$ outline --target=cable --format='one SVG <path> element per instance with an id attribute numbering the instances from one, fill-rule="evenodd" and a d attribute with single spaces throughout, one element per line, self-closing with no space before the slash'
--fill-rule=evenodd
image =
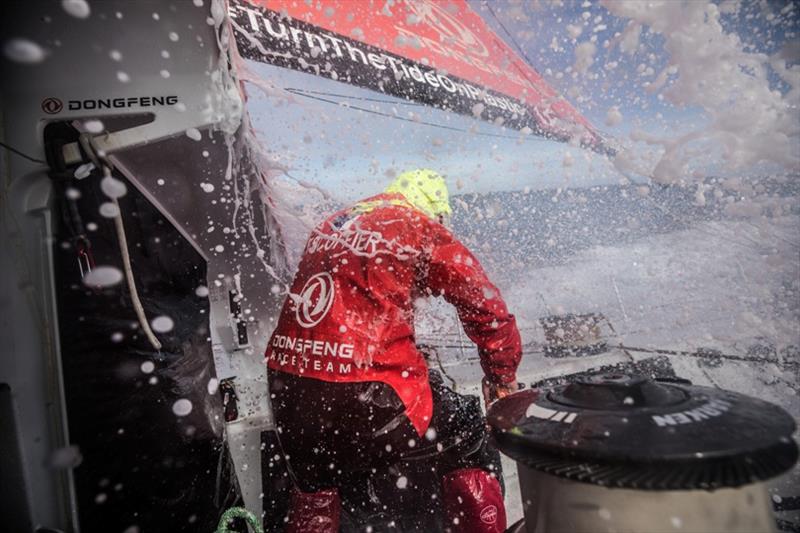
<path id="1" fill-rule="evenodd" d="M 157 351 L 161 350 L 162 345 L 153 332 L 151 328 L 139 297 L 133 274 L 127 240 L 121 210 L 118 200 L 115 196 L 112 200 L 117 209 L 114 221 L 125 275 L 132 303 L 140 325 L 145 335 L 152 346 Z M 84 132 L 79 136 L 79 142 L 88 156 L 97 167 L 102 168 L 103 178 L 112 177 L 112 171 L 113 165 L 105 159 L 101 159 L 94 143 L 94 138 Z"/>
<path id="2" fill-rule="evenodd" d="M 691 352 L 679 350 L 672 350 L 652 348 L 636 347 L 620 344 L 617 346 L 621 349 L 637 352 L 660 354 L 665 355 L 686 356 L 701 359 L 713 359 L 717 358 L 746 363 L 751 363 L 774 364 L 785 369 L 797 367 L 797 363 L 790 361 L 781 361 L 775 358 L 752 356 L 749 357 L 722 353 L 703 352 L 701 351 Z"/>
<path id="3" fill-rule="evenodd" d="M 355 100 L 369 101 L 394 105 L 405 105 L 421 107 L 424 105 L 420 103 L 401 100 L 394 101 L 376 98 L 373 98 L 354 96 L 344 94 L 332 93 L 320 91 L 315 91 L 304 89 L 290 87 L 285 89 L 286 91 L 293 92 L 297 94 L 311 94 L 344 98 Z"/>
<path id="4" fill-rule="evenodd" d="M 486 6 L 496 21 L 500 26 L 523 57 L 531 68 L 533 68 L 533 63 L 522 48 L 517 42 L 509 31 L 501 21 L 492 8 L 489 1 L 484 0 L 482 3 Z M 527 73 L 523 72 L 523 73 L 529 81 L 534 82 L 528 78 Z"/>
<path id="5" fill-rule="evenodd" d="M 483 132 L 473 132 L 464 129 L 425 121 L 411 119 L 375 110 L 354 106 L 348 104 L 348 108 L 368 113 L 395 119 L 416 124 L 420 124 L 443 129 L 476 135 L 517 140 L 521 139 L 540 142 L 548 142 L 550 139 L 543 137 L 536 137 L 528 135 L 521 137 Z M 295 90 L 285 89 L 295 95 L 336 105 L 341 106 L 343 102 L 339 102 Z"/>
<path id="6" fill-rule="evenodd" d="M 24 158 L 32 162 L 43 164 L 46 164 L 46 162 L 42 160 L 34 158 L 0 141 L 0 146 L 11 152 Z"/>
<path id="7" fill-rule="evenodd" d="M 518 43 L 496 14 L 492 8 L 489 1 L 483 0 L 482 4 L 486 6 L 493 17 L 503 30 L 525 60 L 527 62 L 527 66 L 534 70 L 533 63 L 527 55 L 522 47 Z M 615 155 L 616 151 L 612 148 L 606 145 L 606 141 L 599 131 L 590 128 L 591 133 L 595 135 L 599 141 L 599 145 L 602 149 L 601 153 L 607 153 L 607 155 Z M 531 79 L 526 70 L 518 68 L 518 71 L 534 86 L 539 85 L 536 81 Z M 516 66 L 512 61 L 512 65 Z"/>
<path id="8" fill-rule="evenodd" d="M 464 347 L 462 332 L 462 328 L 460 322 L 460 318 L 456 309 L 457 308 L 453 308 L 454 313 L 456 316 L 456 327 L 458 335 L 458 339 L 460 350 L 460 354 L 463 360 L 466 358 Z M 438 358 L 438 353 L 437 356 Z"/>
<path id="9" fill-rule="evenodd" d="M 113 198 L 114 205 L 118 208 L 114 221 L 126 279 L 133 307 L 143 331 L 152 346 L 156 350 L 160 350 L 162 346 L 150 327 L 142 304 L 139 297 L 132 270 L 126 235 L 122 218 L 121 211 L 117 198 Z M 110 177 L 110 169 L 105 165 L 103 165 L 104 174 Z"/>
<path id="10" fill-rule="evenodd" d="M 115 197 L 113 201 L 117 208 L 118 212 L 114 219 L 121 254 L 123 261 L 124 270 L 133 306 L 140 324 L 147 338 L 155 350 L 160 350 L 162 346 L 160 342 L 155 336 L 148 322 L 141 302 L 139 298 L 133 275 L 127 242 L 126 236 L 118 201 Z"/>
<path id="11" fill-rule="evenodd" d="M 451 383 L 451 387 L 453 391 L 457 391 L 457 383 L 455 379 L 446 371 L 439 355 L 438 351 L 435 347 L 431 347 L 433 354 L 438 367 L 444 377 L 445 376 Z M 462 354 L 463 352 L 463 346 L 462 348 Z"/>

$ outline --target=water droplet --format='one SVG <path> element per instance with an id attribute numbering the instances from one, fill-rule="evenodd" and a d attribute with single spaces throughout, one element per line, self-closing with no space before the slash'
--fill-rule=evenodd
<path id="1" fill-rule="evenodd" d="M 99 206 L 99 211 L 102 216 L 106 218 L 113 218 L 117 217 L 120 213 L 119 207 L 115 203 L 111 202 L 105 202 Z"/>
<path id="2" fill-rule="evenodd" d="M 403 476 L 400 476 L 397 480 L 396 484 L 397 488 L 401 489 L 405 489 L 408 485 L 408 481 L 407 477 Z"/>
<path id="3" fill-rule="evenodd" d="M 174 328 L 174 321 L 170 317 L 165 315 L 162 315 L 155 318 L 151 321 L 151 326 L 154 331 L 161 333 L 166 333 L 170 331 Z"/>
<path id="4" fill-rule="evenodd" d="M 78 466 L 82 463 L 82 455 L 78 446 L 72 445 L 55 449 L 50 455 L 49 460 L 51 468 L 62 469 L 74 468 Z"/>
<path id="5" fill-rule="evenodd" d="M 187 399 L 183 398 L 178 400 L 173 404 L 172 409 L 173 413 L 178 416 L 182 417 L 187 415 L 191 412 L 193 407 L 191 401 Z"/>
<path id="6" fill-rule="evenodd" d="M 199 285 L 195 290 L 196 297 L 197 296 L 203 298 L 208 296 L 209 294 L 209 288 L 203 285 Z"/>
<path id="7" fill-rule="evenodd" d="M 185 131 L 185 134 L 191 139 L 196 141 L 200 141 L 202 138 L 202 136 L 200 132 L 197 128 L 190 128 Z"/>
<path id="8" fill-rule="evenodd" d="M 177 42 L 179 39 L 179 37 L 177 33 L 175 32 L 170 32 L 169 35 L 169 39 L 174 42 Z"/>
<path id="9" fill-rule="evenodd" d="M 151 361 L 146 361 L 141 364 L 140 368 L 143 373 L 148 374 L 152 373 L 154 371 L 155 367 L 154 363 Z"/>
<path id="10" fill-rule="evenodd" d="M 210 378 L 209 383 L 208 381 L 207 388 L 208 394 L 212 395 L 217 393 L 219 385 L 219 381 L 215 378 Z"/>
<path id="11" fill-rule="evenodd" d="M 4 54 L 7 59 L 20 63 L 31 64 L 42 62 L 46 55 L 44 49 L 34 42 L 27 39 L 17 38 L 7 41 L 4 47 Z"/>
<path id="12" fill-rule="evenodd" d="M 209 193 L 213 192 L 215 189 L 214 185 L 210 183 L 204 182 L 203 182 L 199 184 L 201 188 L 204 192 Z"/>
<path id="13" fill-rule="evenodd" d="M 95 167 L 93 163 L 87 163 L 82 165 L 81 165 L 74 171 L 73 176 L 77 179 L 83 179 L 89 176 Z"/>
<path id="14" fill-rule="evenodd" d="M 127 193 L 127 188 L 124 182 L 115 178 L 112 176 L 106 176 L 101 181 L 100 186 L 104 194 L 110 198 L 119 198 L 123 196 Z"/>
<path id="15" fill-rule="evenodd" d="M 85 0 L 61 0 L 62 8 L 70 15 L 74 17 L 84 19 L 89 17 L 91 13 L 90 5 Z"/>
<path id="16" fill-rule="evenodd" d="M 83 283 L 87 286 L 95 288 L 104 288 L 113 286 L 121 282 L 123 278 L 123 272 L 114 266 L 97 266 L 83 278 Z"/>
<path id="17" fill-rule="evenodd" d="M 117 74 L 117 78 L 120 82 L 124 83 L 128 83 L 130 80 L 130 76 L 126 73 L 122 71 L 118 71 Z"/>
<path id="18" fill-rule="evenodd" d="M 122 60 L 122 53 L 117 50 L 110 50 L 109 55 L 111 59 L 118 62 Z"/>
<path id="19" fill-rule="evenodd" d="M 83 123 L 84 128 L 90 133 L 98 134 L 103 132 L 105 128 L 103 122 L 99 120 L 88 120 Z"/>

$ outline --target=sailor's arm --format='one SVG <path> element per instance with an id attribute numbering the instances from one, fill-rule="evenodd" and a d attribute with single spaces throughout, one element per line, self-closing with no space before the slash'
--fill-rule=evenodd
<path id="1" fill-rule="evenodd" d="M 436 223 L 427 252 L 427 274 L 424 281 L 433 294 L 442 296 L 457 309 L 459 317 L 468 336 L 477 345 L 483 370 L 485 374 L 484 389 L 488 389 L 489 396 L 501 397 L 517 389 L 516 372 L 521 356 L 521 341 L 514 316 L 510 313 L 498 290 L 490 281 L 478 261 L 467 248 L 442 227 Z"/>

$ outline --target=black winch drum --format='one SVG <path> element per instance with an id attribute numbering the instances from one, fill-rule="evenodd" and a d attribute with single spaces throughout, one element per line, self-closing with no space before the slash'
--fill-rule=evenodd
<path id="1" fill-rule="evenodd" d="M 500 450 L 518 463 L 526 533 L 600 531 L 641 533 L 654 531 L 729 532 L 776 531 L 765 481 L 791 469 L 798 457 L 798 449 L 792 437 L 796 425 L 790 415 L 776 405 L 733 392 L 675 382 L 655 381 L 644 377 L 619 374 L 602 374 L 578 378 L 575 382 L 547 390 L 526 390 L 496 402 L 487 413 L 494 438 Z"/>

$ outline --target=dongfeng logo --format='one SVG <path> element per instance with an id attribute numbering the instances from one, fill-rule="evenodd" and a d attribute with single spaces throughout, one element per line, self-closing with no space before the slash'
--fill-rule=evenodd
<path id="1" fill-rule="evenodd" d="M 497 507 L 494 505 L 489 505 L 481 510 L 480 515 L 481 521 L 487 524 L 493 524 L 496 522 L 498 513 Z"/>
<path id="2" fill-rule="evenodd" d="M 297 322 L 303 327 L 308 328 L 315 326 L 326 316 L 332 305 L 335 291 L 332 277 L 327 273 L 318 273 L 310 278 L 306 283 L 300 293 L 300 302 L 297 304 L 296 315 Z"/>
<path id="3" fill-rule="evenodd" d="M 63 107 L 63 102 L 59 99 L 54 97 L 50 97 L 43 100 L 41 104 L 41 107 L 44 112 L 50 114 L 56 114 L 62 111 Z"/>

